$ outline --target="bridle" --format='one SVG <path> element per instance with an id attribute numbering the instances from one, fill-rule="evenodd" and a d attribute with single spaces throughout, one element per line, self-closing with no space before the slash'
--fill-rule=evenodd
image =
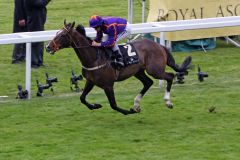
<path id="1" fill-rule="evenodd" d="M 70 29 L 69 31 L 64 25 L 63 29 L 67 32 L 67 35 L 70 41 L 70 43 L 73 43 L 75 47 L 72 46 L 72 48 L 80 49 L 83 48 L 94 47 L 90 45 L 91 44 L 80 46 L 77 45 L 77 44 L 73 39 L 70 33 Z M 98 66 L 89 68 L 90 67 L 86 67 L 82 65 L 82 68 L 89 71 L 97 70 L 102 68 L 106 66 L 108 64 L 106 63 L 103 64 L 99 66 L 98 64 Z M 54 52 L 58 51 L 60 49 L 56 42 L 55 43 L 54 39 L 52 40 L 53 44 L 53 48 Z M 56 34 L 58 34 L 57 32 Z"/>
<path id="2" fill-rule="evenodd" d="M 73 43 L 75 47 L 72 46 L 72 48 L 80 49 L 81 48 L 85 48 L 92 47 L 90 44 L 81 46 L 78 46 L 76 42 L 74 41 L 72 37 L 69 33 L 70 32 L 64 25 L 63 29 L 66 30 L 68 38 L 69 38 L 71 44 L 72 43 Z M 52 40 L 53 44 L 53 48 L 54 52 L 58 51 L 60 49 L 59 46 L 60 45 L 56 45 L 58 44 L 53 40 L 55 39 Z M 55 33 L 58 34 L 58 33 L 59 32 Z"/>
<path id="3" fill-rule="evenodd" d="M 59 50 L 59 47 L 54 40 L 55 39 L 52 40 L 53 44 L 53 51 L 55 52 Z"/>

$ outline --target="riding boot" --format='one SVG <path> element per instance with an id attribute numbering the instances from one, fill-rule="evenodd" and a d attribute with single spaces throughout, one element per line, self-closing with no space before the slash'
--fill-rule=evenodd
<path id="1" fill-rule="evenodd" d="M 124 64 L 122 55 L 120 51 L 119 50 L 112 52 L 114 53 L 116 57 L 116 61 L 114 62 L 117 66 L 122 67 L 124 67 Z"/>

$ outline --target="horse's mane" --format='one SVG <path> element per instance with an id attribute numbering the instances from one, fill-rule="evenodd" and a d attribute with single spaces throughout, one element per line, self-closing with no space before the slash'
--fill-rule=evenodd
<path id="1" fill-rule="evenodd" d="M 86 31 L 83 25 L 82 24 L 78 24 L 75 29 L 77 29 L 75 30 L 86 38 L 91 42 L 92 42 L 92 39 L 86 36 Z"/>
<path id="2" fill-rule="evenodd" d="M 82 24 L 78 24 L 75 29 L 76 31 L 86 38 L 89 42 L 91 44 L 93 40 L 89 37 L 86 36 L 86 31 L 83 25 Z M 106 48 L 104 47 L 95 47 L 93 48 L 103 50 L 103 53 L 108 52 Z"/>

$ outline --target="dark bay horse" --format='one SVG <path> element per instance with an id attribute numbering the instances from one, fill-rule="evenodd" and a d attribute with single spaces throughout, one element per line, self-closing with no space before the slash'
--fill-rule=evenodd
<path id="1" fill-rule="evenodd" d="M 164 72 L 167 65 L 169 66 L 177 72 L 186 72 L 188 67 L 191 62 L 191 57 L 187 57 L 184 61 L 181 66 L 177 65 L 173 57 L 165 47 L 159 44 L 149 40 L 145 39 L 132 42 L 131 43 L 135 48 L 139 57 L 139 63 L 128 66 L 128 67 L 117 70 L 113 67 L 111 65 L 110 59 L 106 55 L 101 48 L 91 46 L 91 39 L 86 36 L 84 27 L 80 27 L 74 28 L 75 22 L 67 24 L 64 20 L 64 26 L 48 44 L 46 47 L 47 52 L 53 54 L 57 51 L 64 48 L 71 47 L 74 49 L 82 65 L 82 74 L 86 79 L 86 83 L 82 93 L 80 97 L 81 102 L 87 106 L 91 110 L 103 107 L 99 104 L 92 104 L 86 101 L 86 97 L 95 85 L 103 89 L 109 101 L 111 108 L 125 115 L 140 112 L 140 100 L 148 90 L 153 83 L 153 81 L 147 76 L 150 75 L 156 79 L 162 79 L 167 81 L 167 85 L 166 90 L 164 97 L 165 103 L 168 107 L 172 109 L 173 105 L 170 100 L 170 92 L 172 84 L 174 77 L 173 73 Z M 113 87 L 115 82 L 124 80 L 132 76 L 134 76 L 142 82 L 143 87 L 139 94 L 135 97 L 134 102 L 134 106 L 128 110 L 120 108 L 117 104 L 115 99 Z M 145 70 L 147 73 L 146 75 Z"/>

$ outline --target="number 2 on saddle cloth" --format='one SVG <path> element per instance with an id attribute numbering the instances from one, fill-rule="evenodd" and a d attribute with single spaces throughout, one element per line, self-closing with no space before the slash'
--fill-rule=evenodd
<path id="1" fill-rule="evenodd" d="M 129 43 L 125 44 L 119 45 L 119 48 L 123 56 L 123 59 L 125 66 L 126 67 L 130 65 L 135 64 L 139 62 L 139 59 L 136 51 L 133 45 Z M 114 54 L 111 53 L 113 53 L 112 49 L 105 48 L 104 50 L 105 50 L 107 57 L 109 57 L 112 61 L 116 58 Z"/>

